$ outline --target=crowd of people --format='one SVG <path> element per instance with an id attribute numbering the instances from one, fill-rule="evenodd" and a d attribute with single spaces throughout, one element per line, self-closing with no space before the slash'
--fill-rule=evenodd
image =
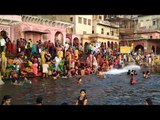
<path id="1" fill-rule="evenodd" d="M 10 79 L 13 85 L 20 85 L 24 83 L 24 82 L 31 83 L 28 79 L 28 77 L 41 77 L 45 78 L 52 77 L 55 81 L 59 78 L 66 78 L 76 76 L 74 77 L 79 77 L 77 85 L 81 85 L 83 76 L 93 74 L 97 74 L 97 77 L 103 78 L 103 73 L 114 68 L 120 68 L 124 66 L 129 60 L 129 55 L 127 56 L 126 54 L 122 55 L 117 49 L 112 50 L 102 43 L 101 44 L 97 43 L 92 43 L 88 44 L 85 51 L 83 49 L 82 44 L 74 44 L 72 45 L 66 42 L 63 44 L 57 41 L 55 44 L 49 40 L 44 42 L 39 40 L 34 43 L 31 39 L 27 40 L 23 38 L 11 41 L 9 38 L 4 39 L 1 35 L 0 40 L 0 53 L 6 55 L 1 57 L 0 62 L 4 61 L 5 64 L 0 64 L 1 69 L 5 69 L 5 72 L 1 71 L 3 75 L 3 79 Z M 80 96 L 77 100 L 76 104 L 78 105 L 83 103 L 84 105 L 87 104 L 87 98 L 85 95 L 86 91 L 81 89 Z M 131 84 L 135 84 L 136 80 L 134 79 L 134 75 L 136 75 L 136 71 L 129 71 L 131 75 Z M 143 75 L 148 78 L 150 74 L 147 72 Z M 23 81 L 18 82 L 19 78 L 24 78 Z"/>
<path id="2" fill-rule="evenodd" d="M 55 44 L 49 40 L 44 42 L 40 40 L 35 43 L 33 43 L 31 39 L 27 40 L 21 38 L 17 40 L 12 42 L 9 38 L 7 38 L 3 47 L 1 47 L 1 53 L 5 53 L 5 59 L 1 56 L 1 62 L 3 58 L 6 64 L 3 67 L 1 64 L 1 68 L 5 69 L 5 73 L 3 73 L 4 78 L 13 80 L 12 81 L 12 83 L 15 83 L 17 79 L 22 78 L 41 76 L 44 78 L 51 76 L 56 80 L 60 77 L 66 78 L 74 76 L 79 76 L 83 77 L 85 75 L 89 75 L 95 73 L 99 74 L 103 71 L 106 71 L 112 69 L 113 67 L 117 68 L 121 67 L 124 63 L 125 59 L 123 61 L 122 55 L 116 50 L 112 50 L 106 47 L 103 43 L 97 45 L 97 43 L 88 44 L 85 53 L 80 44 L 72 45 L 66 42 L 64 45 L 57 42 Z M 81 59 L 81 56 L 83 56 L 86 55 L 86 59 L 84 58 Z"/>

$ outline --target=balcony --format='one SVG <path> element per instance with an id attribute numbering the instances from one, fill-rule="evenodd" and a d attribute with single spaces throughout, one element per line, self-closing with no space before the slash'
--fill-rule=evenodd
<path id="1" fill-rule="evenodd" d="M 119 33 L 122 34 L 133 34 L 134 32 L 134 28 L 119 28 Z"/>
<path id="2" fill-rule="evenodd" d="M 112 23 L 108 21 L 97 20 L 97 24 L 98 24 L 111 27 L 119 28 L 119 25 L 114 23 Z"/>

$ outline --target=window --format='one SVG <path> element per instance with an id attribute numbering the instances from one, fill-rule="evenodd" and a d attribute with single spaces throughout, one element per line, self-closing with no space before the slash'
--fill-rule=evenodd
<path id="1" fill-rule="evenodd" d="M 156 21 L 153 21 L 153 25 L 157 24 L 156 23 Z"/>
<path id="2" fill-rule="evenodd" d="M 82 17 L 78 17 L 78 23 L 82 23 Z"/>
<path id="3" fill-rule="evenodd" d="M 91 21 L 92 20 L 88 19 L 88 25 L 91 25 Z"/>
<path id="4" fill-rule="evenodd" d="M 83 24 L 87 25 L 85 24 L 87 24 L 87 19 L 85 17 L 83 20 Z"/>
<path id="5" fill-rule="evenodd" d="M 73 21 L 73 17 L 70 17 L 70 21 L 72 22 Z"/>
<path id="6" fill-rule="evenodd" d="M 83 34 L 87 34 L 87 32 L 85 31 L 83 31 Z"/>
<path id="7" fill-rule="evenodd" d="M 101 34 L 104 34 L 104 29 L 102 28 L 101 30 Z"/>
<path id="8" fill-rule="evenodd" d="M 114 31 L 111 31 L 111 35 L 114 36 Z"/>
<path id="9" fill-rule="evenodd" d="M 94 34 L 94 30 L 92 30 L 92 34 Z"/>
<path id="10" fill-rule="evenodd" d="M 99 16 L 100 21 L 102 18 L 102 16 Z"/>
<path id="11" fill-rule="evenodd" d="M 107 35 L 109 35 L 109 32 L 107 32 Z"/>

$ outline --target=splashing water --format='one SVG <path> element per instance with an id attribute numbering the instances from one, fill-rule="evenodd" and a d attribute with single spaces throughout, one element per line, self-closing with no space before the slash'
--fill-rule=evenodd
<path id="1" fill-rule="evenodd" d="M 140 66 L 136 65 L 129 65 L 121 69 L 113 69 L 106 72 L 102 72 L 105 74 L 119 74 L 124 73 L 129 71 L 127 70 L 140 70 L 141 69 Z"/>

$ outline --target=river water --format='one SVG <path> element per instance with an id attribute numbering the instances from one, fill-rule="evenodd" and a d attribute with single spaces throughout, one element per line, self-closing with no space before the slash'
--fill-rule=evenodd
<path id="1" fill-rule="evenodd" d="M 66 79 L 62 79 L 54 80 L 50 78 L 46 79 L 36 78 L 32 78 L 32 84 L 27 84 L 27 83 L 22 86 L 14 86 L 10 84 L 10 81 L 5 81 L 5 84 L 0 86 L 0 101 L 4 95 L 8 94 L 12 96 L 12 104 L 15 105 L 30 105 L 35 104 L 36 97 L 39 96 L 43 96 L 45 105 L 60 105 L 65 102 L 69 104 L 70 105 L 74 105 L 81 89 L 86 89 L 87 93 L 88 103 L 90 105 L 144 105 L 144 101 L 147 97 L 151 97 L 154 105 L 160 105 L 160 75 L 155 73 L 150 76 L 152 77 L 148 79 L 144 79 L 142 75 L 142 70 L 140 70 L 139 69 L 137 77 L 136 75 L 137 80 L 137 84 L 132 86 L 128 83 L 130 83 L 130 76 L 128 76 L 124 73 L 116 75 L 108 75 L 108 73 L 104 79 L 100 79 L 95 75 L 84 76 L 82 84 L 83 85 L 77 86 L 76 81 L 77 83 L 77 78 L 74 77 Z"/>

